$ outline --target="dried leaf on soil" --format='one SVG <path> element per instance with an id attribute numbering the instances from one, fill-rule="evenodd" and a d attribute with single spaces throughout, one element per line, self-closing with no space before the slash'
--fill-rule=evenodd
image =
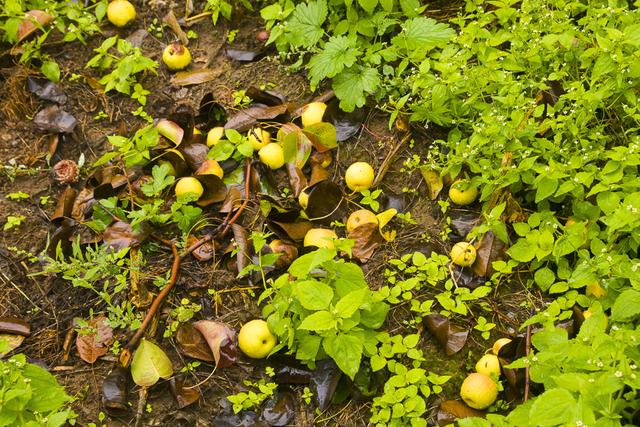
<path id="1" fill-rule="evenodd" d="M 461 402 L 456 400 L 447 400 L 440 403 L 437 414 L 437 421 L 439 426 L 444 426 L 453 424 L 458 419 L 472 417 L 479 417 L 484 418 L 484 413 L 473 409 Z"/>
<path id="2" fill-rule="evenodd" d="M 18 335 L 26 337 L 30 336 L 31 329 L 30 328 L 30 324 L 26 321 L 19 318 L 11 317 L 0 317 L 0 334 L 7 334 Z"/>
<path id="3" fill-rule="evenodd" d="M 218 322 L 210 320 L 203 320 L 193 323 L 194 328 L 201 333 L 209 346 L 214 357 L 217 368 L 225 368 L 230 366 L 236 362 L 238 358 L 237 341 L 236 333 L 228 325 Z"/>
<path id="4" fill-rule="evenodd" d="M 76 346 L 79 356 L 86 362 L 92 364 L 100 357 L 104 355 L 108 352 L 108 347 L 113 339 L 113 333 L 112 329 L 107 323 L 107 318 L 104 316 L 97 316 L 87 320 L 87 325 L 89 329 L 88 333 L 79 330 L 76 340 Z"/>
<path id="5" fill-rule="evenodd" d="M 197 387 L 189 386 L 186 382 L 184 378 L 179 377 L 175 377 L 170 380 L 170 389 L 173 396 L 175 398 L 179 408 L 182 409 L 198 401 L 201 395 Z"/>
<path id="6" fill-rule="evenodd" d="M 178 345 L 178 350 L 185 356 L 200 360 L 207 362 L 214 362 L 215 359 L 210 347 L 202 334 L 190 323 L 182 323 L 176 332 L 175 338 Z"/>
<path id="7" fill-rule="evenodd" d="M 34 32 L 39 29 L 50 23 L 54 20 L 54 16 L 51 15 L 41 10 L 31 10 L 26 12 L 26 16 L 20 23 L 17 30 L 17 36 L 18 42 L 21 42 Z"/>
<path id="8" fill-rule="evenodd" d="M 49 80 L 42 79 L 31 77 L 27 77 L 27 86 L 30 92 L 36 95 L 41 100 L 53 102 L 60 105 L 65 104 L 67 100 L 67 96 L 59 85 Z"/>
<path id="9" fill-rule="evenodd" d="M 495 271 L 492 266 L 493 261 L 503 260 L 508 246 L 498 239 L 492 231 L 488 231 L 482 238 L 479 244 L 476 248 L 477 257 L 472 267 L 474 273 L 479 276 L 491 276 Z"/>
<path id="10" fill-rule="evenodd" d="M 34 124 L 39 130 L 61 133 L 72 133 L 78 123 L 74 116 L 67 112 L 57 105 L 51 105 L 44 108 L 37 113 L 33 119 Z"/>
<path id="11" fill-rule="evenodd" d="M 361 225 L 350 231 L 347 238 L 354 241 L 354 245 L 352 248 L 352 255 L 364 263 L 372 256 L 375 251 L 385 240 L 380 234 L 378 224 L 370 223 Z"/>
<path id="12" fill-rule="evenodd" d="M 254 106 L 238 112 L 229 118 L 226 124 L 224 125 L 225 129 L 234 129 L 240 132 L 244 132 L 247 131 L 256 125 L 259 120 L 272 120 L 287 112 L 287 104 L 271 106 Z"/>
<path id="13" fill-rule="evenodd" d="M 129 371 L 125 368 L 117 365 L 105 378 L 102 385 L 102 404 L 109 412 L 116 411 L 129 411 L 129 401 L 128 394 L 130 381 L 129 380 Z"/>
<path id="14" fill-rule="evenodd" d="M 444 348 L 447 355 L 450 356 L 461 350 L 465 345 L 469 332 L 455 325 L 451 324 L 449 319 L 439 314 L 432 314 L 425 317 L 424 322 L 427 329 L 436 339 L 440 345 Z"/>
<path id="15" fill-rule="evenodd" d="M 222 74 L 223 70 L 222 68 L 217 68 L 213 69 L 209 68 L 200 69 L 189 71 L 178 71 L 171 79 L 171 84 L 178 86 L 187 86 L 200 84 L 209 82 L 214 80 Z"/>
<path id="16" fill-rule="evenodd" d="M 121 221 L 116 221 L 105 229 L 103 233 L 103 240 L 106 245 L 117 250 L 139 245 L 148 235 L 150 231 L 148 227 L 144 227 L 142 223 L 137 231 L 128 223 Z"/>

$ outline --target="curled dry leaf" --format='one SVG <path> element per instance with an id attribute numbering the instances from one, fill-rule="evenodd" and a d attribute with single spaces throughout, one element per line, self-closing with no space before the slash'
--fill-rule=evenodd
<path id="1" fill-rule="evenodd" d="M 108 412 L 112 412 L 129 411 L 129 401 L 128 394 L 130 382 L 129 379 L 129 371 L 125 368 L 121 366 L 116 366 L 107 376 L 104 380 L 102 386 L 102 403 Z"/>
<path id="2" fill-rule="evenodd" d="M 187 86 L 200 84 L 209 82 L 219 77 L 224 70 L 221 68 L 205 68 L 189 71 L 178 71 L 171 79 L 171 84 L 178 86 Z"/>
<path id="3" fill-rule="evenodd" d="M 200 245 L 198 248 L 191 252 L 192 256 L 198 260 L 202 262 L 207 261 L 213 258 L 215 250 L 214 248 L 214 244 L 211 240 Z M 190 234 L 187 241 L 187 245 L 190 246 L 196 243 L 199 239 L 201 238 Z"/>
<path id="4" fill-rule="evenodd" d="M 77 195 L 77 191 L 71 187 L 67 187 L 61 195 L 58 201 L 55 209 L 50 219 L 54 223 L 61 219 L 65 217 L 70 217 L 72 213 L 72 209 Z"/>
<path id="5" fill-rule="evenodd" d="M 240 207 L 242 203 L 243 195 L 242 188 L 237 185 L 233 185 L 228 188 L 228 192 L 226 197 L 218 212 L 226 214 Z"/>
<path id="6" fill-rule="evenodd" d="M 250 86 L 246 91 L 246 95 L 254 101 L 254 102 L 270 106 L 273 106 L 287 103 L 287 98 L 285 95 L 278 92 L 260 89 L 254 86 Z"/>
<path id="7" fill-rule="evenodd" d="M 222 323 L 209 320 L 202 320 L 194 323 L 193 325 L 196 330 L 200 332 L 206 341 L 213 355 L 217 367 L 222 368 L 229 367 L 237 361 L 238 355 L 236 333 L 227 325 Z"/>
<path id="8" fill-rule="evenodd" d="M 298 197 L 300 193 L 308 184 L 307 179 L 302 170 L 292 163 L 287 163 L 286 167 L 293 196 Z"/>
<path id="9" fill-rule="evenodd" d="M 237 251 L 236 260 L 236 264 L 238 273 L 240 273 L 248 264 L 251 260 L 251 247 L 249 243 L 249 235 L 246 229 L 238 224 L 233 223 L 231 227 L 234 238 L 235 244 Z"/>
<path id="10" fill-rule="evenodd" d="M 476 248 L 477 257 L 471 268 L 476 275 L 485 277 L 487 276 L 491 276 L 495 271 L 492 266 L 493 261 L 503 260 L 507 249 L 507 245 L 497 238 L 493 232 L 490 231 L 484 235 Z"/>
<path id="11" fill-rule="evenodd" d="M 20 23 L 18 27 L 17 34 L 18 42 L 21 42 L 38 29 L 52 22 L 54 18 L 53 16 L 41 10 L 33 10 L 26 12 L 25 17 Z"/>
<path id="12" fill-rule="evenodd" d="M 449 319 L 439 314 L 432 314 L 425 317 L 424 322 L 427 329 L 436 339 L 440 345 L 444 348 L 447 355 L 450 356 L 461 350 L 465 346 L 469 331 L 451 324 Z"/>
<path id="13" fill-rule="evenodd" d="M 203 335 L 190 323 L 182 323 L 176 332 L 175 338 L 178 345 L 178 350 L 185 356 L 200 360 L 207 362 L 214 362 L 215 360 L 212 352 Z"/>
<path id="14" fill-rule="evenodd" d="M 150 231 L 149 228 L 141 224 L 138 230 L 134 230 L 130 224 L 122 221 L 116 221 L 105 229 L 103 233 L 103 240 L 106 245 L 115 249 L 116 250 L 120 250 L 125 248 L 139 245 L 148 235 Z"/>
<path id="15" fill-rule="evenodd" d="M 197 387 L 189 386 L 186 382 L 184 378 L 179 377 L 175 377 L 170 379 L 170 389 L 172 394 L 176 400 L 179 408 L 182 409 L 198 401 L 201 395 Z"/>
<path id="16" fill-rule="evenodd" d="M 459 401 L 455 400 L 447 400 L 440 403 L 437 414 L 437 421 L 439 426 L 444 426 L 453 424 L 458 419 L 472 417 L 479 417 L 484 418 L 484 412 L 478 411 L 471 408 Z"/>
<path id="17" fill-rule="evenodd" d="M 354 245 L 352 248 L 352 254 L 363 263 L 367 261 L 373 254 L 376 249 L 385 241 L 379 231 L 378 224 L 370 223 L 365 223 L 350 231 L 347 238 L 354 241 Z"/>
<path id="18" fill-rule="evenodd" d="M 438 171 L 425 166 L 420 167 L 420 172 L 424 179 L 427 186 L 428 191 L 428 195 L 431 201 L 437 198 L 444 186 L 443 181 Z"/>
<path id="19" fill-rule="evenodd" d="M 321 153 L 337 147 L 337 142 L 336 129 L 332 124 L 324 122 L 320 122 L 306 127 L 302 130 L 313 144 L 316 150 Z"/>
<path id="20" fill-rule="evenodd" d="M 204 190 L 203 194 L 198 201 L 197 204 L 202 207 L 211 205 L 212 204 L 222 202 L 227 198 L 227 188 L 222 179 L 215 175 L 199 175 L 195 176 L 202 185 Z"/>
<path id="21" fill-rule="evenodd" d="M 162 118 L 156 123 L 156 127 L 159 133 L 166 138 L 172 142 L 176 145 L 179 145 L 182 141 L 184 137 L 185 133 L 184 129 L 179 125 L 173 121 Z"/>
<path id="22" fill-rule="evenodd" d="M 183 45 L 187 46 L 189 43 L 189 39 L 186 34 L 182 29 L 175 15 L 171 9 L 163 19 L 163 23 L 167 24 L 178 38 Z"/>
<path id="23" fill-rule="evenodd" d="M 79 356 L 86 362 L 92 364 L 100 357 L 104 355 L 108 352 L 108 347 L 113 339 L 113 332 L 111 327 L 107 324 L 107 320 L 105 316 L 97 316 L 87 320 L 88 331 L 79 331 L 76 340 L 76 346 Z"/>
<path id="24" fill-rule="evenodd" d="M 71 217 L 79 222 L 82 222 L 86 216 L 90 216 L 92 212 L 92 208 L 96 201 L 93 190 L 87 188 L 83 188 L 77 195 L 73 201 L 73 205 L 71 211 Z"/>
<path id="25" fill-rule="evenodd" d="M 282 239 L 289 239 L 298 242 L 303 240 L 308 230 L 314 227 L 310 221 L 303 220 L 292 222 L 277 221 L 269 220 L 267 224 L 268 229 Z"/>
<path id="26" fill-rule="evenodd" d="M 272 120 L 287 112 L 287 107 L 286 103 L 281 105 L 271 106 L 256 106 L 240 111 L 229 118 L 224 127 L 227 129 L 234 129 L 240 132 L 246 132 L 257 124 L 258 121 L 263 120 Z"/>

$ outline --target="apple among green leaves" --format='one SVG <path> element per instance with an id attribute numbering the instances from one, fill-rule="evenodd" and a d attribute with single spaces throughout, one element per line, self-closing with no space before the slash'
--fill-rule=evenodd
<path id="1" fill-rule="evenodd" d="M 466 404 L 470 407 L 476 409 L 484 409 L 490 406 L 496 401 L 498 394 L 498 388 L 497 383 L 492 380 L 489 376 L 479 373 L 472 373 L 466 377 L 461 386 L 460 395 Z"/>
<path id="2" fill-rule="evenodd" d="M 238 342 L 240 350 L 249 357 L 257 359 L 264 358 L 269 355 L 271 351 L 277 343 L 277 338 L 272 334 L 266 321 L 259 319 L 254 319 L 242 326 L 238 335 Z"/>

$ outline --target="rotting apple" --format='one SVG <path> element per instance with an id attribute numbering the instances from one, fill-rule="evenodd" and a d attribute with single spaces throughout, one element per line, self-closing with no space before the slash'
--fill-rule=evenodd
<path id="1" fill-rule="evenodd" d="M 454 182 L 451 186 L 449 190 L 449 197 L 452 202 L 457 205 L 461 206 L 465 206 L 470 204 L 474 202 L 478 195 L 478 189 L 470 184 L 470 181 L 465 179 L 461 179 Z"/>
<path id="2" fill-rule="evenodd" d="M 501 368 L 499 358 L 494 354 L 486 354 L 479 359 L 475 367 L 477 372 L 488 376 L 496 379 L 500 377 L 501 372 Z"/>
<path id="3" fill-rule="evenodd" d="M 135 8 L 132 3 L 127 0 L 114 0 L 108 4 L 107 9 L 107 19 L 114 25 L 118 27 L 123 27 L 135 20 L 136 16 L 136 12 Z"/>
<path id="4" fill-rule="evenodd" d="M 376 214 L 366 209 L 361 209 L 353 212 L 348 218 L 346 224 L 346 228 L 347 232 L 350 232 L 356 228 L 364 224 L 378 224 L 378 219 Z"/>
<path id="5" fill-rule="evenodd" d="M 275 335 L 273 335 L 268 326 L 267 322 L 261 319 L 255 319 L 248 322 L 241 327 L 238 336 L 238 345 L 241 351 L 248 356 L 255 359 L 266 358 L 277 343 L 277 339 Z"/>
<path id="6" fill-rule="evenodd" d="M 208 133 L 207 134 L 207 138 L 206 142 L 207 146 L 211 147 L 215 145 L 221 140 L 224 135 L 224 128 L 222 127 L 215 127 L 211 129 L 210 129 Z"/>
<path id="7" fill-rule="evenodd" d="M 327 248 L 331 249 L 335 248 L 334 241 L 338 237 L 334 231 L 329 229 L 317 228 L 309 229 L 305 235 L 303 242 L 303 246 L 306 247 L 314 246 L 320 248 Z"/>
<path id="8" fill-rule="evenodd" d="M 359 192 L 370 188 L 374 180 L 374 171 L 371 165 L 366 162 L 355 162 L 348 167 L 345 173 L 345 181 L 348 188 L 355 192 Z"/>
<path id="9" fill-rule="evenodd" d="M 275 263 L 275 268 L 283 268 L 291 264 L 298 256 L 298 250 L 294 245 L 279 239 L 275 239 L 269 243 L 269 247 L 272 252 L 276 254 L 280 254 Z"/>
<path id="10" fill-rule="evenodd" d="M 322 122 L 322 119 L 327 106 L 324 102 L 313 102 L 304 106 L 301 114 L 301 118 L 303 126 L 304 127 L 310 126 L 314 124 Z"/>
<path id="11" fill-rule="evenodd" d="M 210 159 L 206 159 L 201 165 L 196 172 L 196 175 L 215 175 L 222 179 L 224 175 L 224 171 L 216 160 Z"/>
<path id="12" fill-rule="evenodd" d="M 466 377 L 462 384 L 460 391 L 460 396 L 469 407 L 476 409 L 485 409 L 496 401 L 498 394 L 498 388 L 497 383 L 488 376 L 480 373 L 472 373 Z"/>
<path id="13" fill-rule="evenodd" d="M 174 71 L 182 70 L 188 66 L 191 62 L 191 56 L 190 52 L 187 47 L 178 42 L 174 42 L 165 47 L 163 52 L 162 59 L 165 64 L 169 70 Z"/>
<path id="14" fill-rule="evenodd" d="M 249 141 L 254 149 L 255 150 L 260 150 L 265 146 L 270 143 L 271 139 L 270 133 L 264 129 L 259 127 L 255 127 L 249 131 L 247 136 Z"/>
<path id="15" fill-rule="evenodd" d="M 279 144 L 275 143 L 268 143 L 263 147 L 259 150 L 258 154 L 261 161 L 263 163 L 272 169 L 277 169 L 283 166 L 285 162 L 284 157 L 284 153 L 283 149 Z"/>
<path id="16" fill-rule="evenodd" d="M 450 257 L 453 264 L 463 267 L 467 267 L 472 265 L 475 261 L 476 257 L 476 249 L 471 243 L 467 242 L 459 242 L 454 245 L 450 253 Z"/>
<path id="17" fill-rule="evenodd" d="M 197 200 L 203 195 L 204 189 L 202 185 L 199 180 L 193 177 L 184 177 L 179 179 L 175 187 L 175 193 L 178 198 L 184 197 L 189 194 L 192 194 L 193 200 Z"/>
<path id="18" fill-rule="evenodd" d="M 498 355 L 501 348 L 508 344 L 512 341 L 510 338 L 501 338 L 497 340 L 493 343 L 492 349 L 492 353 L 497 356 Z"/>

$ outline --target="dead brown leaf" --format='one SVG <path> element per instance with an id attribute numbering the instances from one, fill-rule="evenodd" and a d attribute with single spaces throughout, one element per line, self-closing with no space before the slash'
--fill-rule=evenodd
<path id="1" fill-rule="evenodd" d="M 92 364 L 100 357 L 104 355 L 108 352 L 108 347 L 113 339 L 113 332 L 111 327 L 107 324 L 107 320 L 105 316 L 97 316 L 87 320 L 88 331 L 79 330 L 76 340 L 76 346 L 79 356 L 86 362 Z"/>

